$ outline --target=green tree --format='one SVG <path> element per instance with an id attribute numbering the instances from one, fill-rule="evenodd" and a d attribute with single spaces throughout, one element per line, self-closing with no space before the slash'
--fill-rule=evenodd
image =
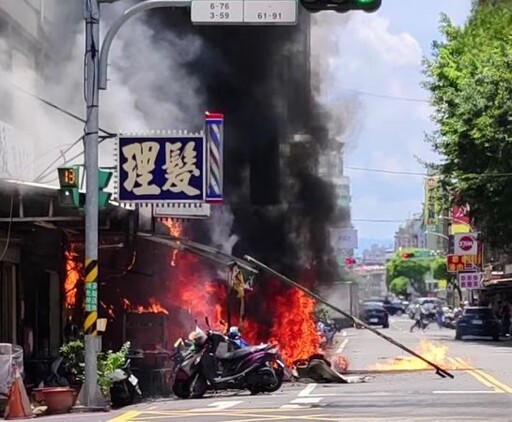
<path id="1" fill-rule="evenodd" d="M 445 258 L 437 258 L 432 261 L 431 267 L 432 265 L 433 278 L 436 280 L 448 280 L 452 279 L 450 274 L 447 270 L 447 259 Z"/>
<path id="2" fill-rule="evenodd" d="M 401 276 L 392 280 L 389 286 L 390 291 L 396 295 L 399 296 L 404 296 L 408 294 L 409 279 L 405 277 Z"/>
<path id="3" fill-rule="evenodd" d="M 433 57 L 423 63 L 427 80 L 424 86 L 430 90 L 434 112 L 432 117 L 438 129 L 426 138 L 434 150 L 444 157 L 440 165 L 431 165 L 440 176 L 441 185 L 447 202 L 468 203 L 471 208 L 470 214 L 475 224 L 484 234 L 490 245 L 505 250 L 512 250 L 512 203 L 509 199 L 512 195 L 512 159 L 512 68 L 512 2 L 501 0 L 475 2 L 471 15 L 464 27 L 455 27 L 445 15 L 441 20 L 442 41 L 433 43 Z"/>
<path id="4" fill-rule="evenodd" d="M 387 279 L 389 282 L 388 288 L 391 288 L 391 283 L 396 279 L 400 277 L 404 277 L 409 280 L 410 284 L 417 293 L 426 294 L 425 276 L 430 270 L 430 259 L 412 258 L 404 259 L 400 253 L 397 253 L 386 265 Z M 410 252 L 414 253 L 414 249 Z"/>

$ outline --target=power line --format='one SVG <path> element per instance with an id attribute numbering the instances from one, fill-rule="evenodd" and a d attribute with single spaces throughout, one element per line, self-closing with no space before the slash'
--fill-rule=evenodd
<path id="1" fill-rule="evenodd" d="M 357 222 L 362 222 L 381 223 L 404 223 L 405 220 L 404 219 L 398 220 L 400 219 L 368 219 L 363 218 L 359 219 L 353 219 L 350 221 Z"/>
<path id="2" fill-rule="evenodd" d="M 378 98 L 390 100 L 401 101 L 412 102 L 423 103 L 427 103 L 431 102 L 427 99 L 423 99 L 406 97 L 395 96 L 383 94 L 374 93 L 355 89 L 346 88 L 342 90 L 355 93 L 362 95 Z"/>
<path id="3" fill-rule="evenodd" d="M 426 177 L 431 176 L 435 176 L 435 174 L 431 174 L 418 172 L 408 171 L 397 171 L 382 169 L 370 168 L 347 166 L 343 167 L 348 170 L 379 173 L 399 175 L 416 176 Z M 507 173 L 469 173 L 456 175 L 457 178 L 468 178 L 472 177 L 477 178 L 483 178 L 506 177 L 512 177 L 512 173 Z"/>
<path id="4" fill-rule="evenodd" d="M 369 168 L 357 167 L 349 166 L 345 166 L 344 168 L 349 170 L 362 171 L 380 173 L 390 174 L 405 175 L 409 175 L 420 176 L 424 177 L 429 175 L 426 173 L 415 172 L 409 171 L 397 171 L 382 169 Z"/>
<path id="5" fill-rule="evenodd" d="M 37 95 L 28 91 L 27 91 L 15 84 L 12 84 L 16 89 L 25 95 L 29 96 L 54 109 L 59 111 L 64 114 L 70 117 L 83 123 L 87 122 L 82 118 L 75 114 Z M 112 137 L 116 136 L 116 134 L 100 128 L 100 131 L 107 135 Z"/>

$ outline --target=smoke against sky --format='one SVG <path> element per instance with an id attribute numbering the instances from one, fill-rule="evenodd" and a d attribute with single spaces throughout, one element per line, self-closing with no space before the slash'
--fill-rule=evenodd
<path id="1" fill-rule="evenodd" d="M 326 144 L 328 137 L 324 112 L 313 105 L 309 83 L 309 14 L 301 13 L 301 21 L 297 27 L 200 27 L 191 25 L 189 11 L 181 9 L 159 9 L 134 18 L 123 27 L 114 40 L 109 62 L 109 90 L 100 94 L 100 126 L 111 132 L 127 132 L 157 129 L 200 129 L 204 110 L 221 111 L 226 114 L 226 148 L 225 181 L 227 201 L 234 218 L 230 240 L 235 233 L 240 239 L 234 247 L 240 252 L 250 252 L 274 262 L 295 266 L 300 254 L 311 263 L 328 253 L 326 235 L 327 218 L 311 221 L 317 215 L 328 216 L 333 199 L 331 191 L 311 175 L 291 173 L 282 168 L 281 146 L 299 132 L 313 133 L 319 146 Z M 83 163 L 83 157 L 71 158 L 83 151 L 83 143 L 77 140 L 83 133 L 83 125 L 20 92 L 13 84 L 50 101 L 80 116 L 84 115 L 83 75 L 84 27 L 81 2 L 68 2 L 64 8 L 61 2 L 50 22 L 66 22 L 48 26 L 49 39 L 48 56 L 36 63 L 28 63 L 20 58 L 8 64 L 10 79 L 1 78 L 12 99 L 12 123 L 23 130 L 22 137 L 28 153 L 37 151 L 31 176 L 36 176 L 56 158 L 62 158 L 37 181 L 57 184 L 56 169 L 61 164 Z M 102 34 L 106 31 L 112 19 L 136 1 L 102 5 Z M 113 165 L 112 141 L 106 140 L 100 150 L 100 166 Z M 312 204 L 305 186 L 316 187 L 316 201 Z M 5 176 L 29 180 L 26 173 Z M 6 161 L 15 161 L 13 151 Z M 305 232 L 303 236 L 295 234 L 296 230 Z M 316 150 L 312 163 L 319 158 Z M 314 245 L 314 252 L 307 252 Z"/>
<path id="2" fill-rule="evenodd" d="M 0 38 L 0 46 L 13 52 L 11 62 L 5 67 L 11 71 L 2 73 L 1 84 L 11 100 L 11 120 L 17 128 L 24 128 L 17 141 L 25 145 L 27 156 L 37 150 L 32 171 L 21 174 L 6 174 L 1 176 L 30 180 L 31 176 L 35 177 L 56 158 L 63 157 L 41 181 L 56 184 L 56 168 L 83 150 L 83 143 L 79 142 L 63 156 L 61 152 L 72 145 L 83 133 L 83 124 L 31 98 L 15 87 L 22 88 L 24 92 L 36 94 L 82 117 L 85 109 L 83 89 L 84 26 L 81 2 L 60 2 L 49 21 L 58 23 L 48 28 L 49 41 L 49 58 L 40 61 L 37 73 L 34 64 L 8 45 L 8 38 Z M 146 131 L 152 129 L 182 129 L 197 130 L 201 129 L 202 100 L 197 81 L 183 71 L 183 65 L 199 54 L 200 44 L 197 37 L 172 37 L 170 33 L 164 48 L 154 42 L 155 29 L 147 25 L 147 16 L 131 20 L 118 34 L 111 48 L 108 90 L 100 93 L 100 126 L 112 132 L 125 131 Z M 106 31 L 113 17 L 118 15 L 131 4 L 125 1 L 118 5 L 102 5 L 102 34 Z M 107 166 L 113 164 L 113 140 L 106 140 L 100 149 L 100 165 Z M 11 143 L 6 150 L 12 152 L 7 161 L 15 163 L 15 148 Z M 67 164 L 84 162 L 81 156 Z M 24 167 L 30 167 L 25 158 Z"/>
<path id="3" fill-rule="evenodd" d="M 312 15 L 311 38 L 311 54 L 312 86 L 317 99 L 324 109 L 329 136 L 333 140 L 351 145 L 355 140 L 361 124 L 360 116 L 363 110 L 360 99 L 344 90 L 347 86 L 344 77 L 345 70 L 338 68 L 336 64 L 344 55 L 339 42 L 339 34 L 349 24 L 352 14 L 320 13 Z"/>

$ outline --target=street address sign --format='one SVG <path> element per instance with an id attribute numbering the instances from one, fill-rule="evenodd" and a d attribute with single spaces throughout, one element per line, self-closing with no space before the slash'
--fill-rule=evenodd
<path id="1" fill-rule="evenodd" d="M 239 25 L 243 24 L 252 25 L 292 25 L 297 23 L 298 5 L 297 0 L 192 0 L 191 7 L 191 19 L 194 24 L 212 24 Z"/>
<path id="2" fill-rule="evenodd" d="M 193 23 L 212 24 L 228 24 L 243 23 L 243 16 L 244 0 L 225 0 L 221 1 L 215 0 L 193 0 L 191 6 L 191 19 Z"/>

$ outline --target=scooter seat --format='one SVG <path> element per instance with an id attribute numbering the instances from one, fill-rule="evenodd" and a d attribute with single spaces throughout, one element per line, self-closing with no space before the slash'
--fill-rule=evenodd
<path id="1" fill-rule="evenodd" d="M 227 352 L 218 357 L 223 360 L 232 360 L 240 358 L 252 353 L 254 353 L 260 351 L 264 349 L 264 347 L 260 346 L 251 346 L 245 348 L 239 349 L 232 352 Z"/>

